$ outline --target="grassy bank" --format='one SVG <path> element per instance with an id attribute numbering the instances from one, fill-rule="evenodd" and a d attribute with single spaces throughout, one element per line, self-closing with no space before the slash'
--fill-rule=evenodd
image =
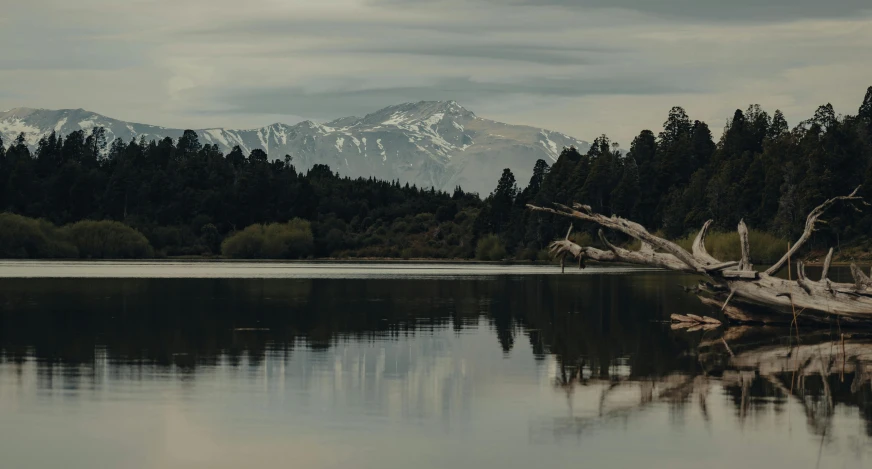
<path id="1" fill-rule="evenodd" d="M 749 231 L 750 261 L 755 264 L 771 264 L 779 260 L 787 251 L 789 241 L 766 232 L 752 229 Z M 714 231 L 708 233 L 705 240 L 706 250 L 714 257 L 725 261 L 741 259 L 741 248 L 738 232 L 722 232 Z M 693 234 L 674 241 L 689 252 L 696 236 Z"/>

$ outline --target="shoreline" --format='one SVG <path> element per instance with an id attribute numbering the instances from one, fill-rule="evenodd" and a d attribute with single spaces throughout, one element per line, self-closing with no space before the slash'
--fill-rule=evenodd
<path id="1" fill-rule="evenodd" d="M 445 264 L 472 265 L 476 264 L 487 265 L 559 265 L 555 262 L 545 261 L 506 260 L 500 261 L 484 261 L 472 259 L 434 259 L 430 258 L 416 259 L 374 258 L 355 258 L 351 259 L 339 258 L 295 259 L 241 259 L 207 258 L 177 257 L 175 258 L 124 259 L 0 259 L 0 262 L 47 262 L 56 263 L 60 262 L 88 264 L 95 263 L 178 263 L 253 264 L 373 264 Z"/>
<path id="2" fill-rule="evenodd" d="M 472 259 L 455 258 L 451 259 L 423 258 L 400 259 L 394 258 L 328 258 L 306 259 L 234 259 L 215 257 L 162 257 L 164 258 L 128 259 L 121 258 L 115 259 L 71 259 L 67 258 L 41 259 L 0 258 L 0 262 L 17 263 L 17 262 L 38 263 L 42 262 L 49 263 L 93 264 L 104 263 L 152 264 L 173 263 L 208 264 L 399 264 L 428 264 L 469 265 L 545 265 L 560 266 L 557 260 L 541 261 L 519 260 L 510 259 L 498 261 L 487 261 Z M 854 261 L 837 260 L 831 261 L 831 266 L 838 267 L 849 267 L 853 262 L 860 266 L 872 266 L 872 259 L 862 259 Z M 815 261 L 803 260 L 806 267 L 822 267 L 823 263 L 815 257 Z M 577 268 L 574 262 L 566 265 L 567 270 Z M 764 263 L 755 265 L 761 269 L 771 264 Z M 588 264 L 597 265 L 602 263 L 592 260 L 588 260 Z M 630 266 L 636 264 L 624 264 Z"/>

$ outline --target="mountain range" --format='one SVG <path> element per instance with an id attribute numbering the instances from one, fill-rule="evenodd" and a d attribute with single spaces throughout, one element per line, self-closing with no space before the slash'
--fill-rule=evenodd
<path id="1" fill-rule="evenodd" d="M 202 144 L 216 144 L 225 155 L 236 145 L 247 153 L 257 148 L 263 149 L 273 159 L 282 159 L 289 154 L 298 170 L 305 170 L 316 164 L 326 164 L 342 175 L 393 180 L 445 190 L 460 186 L 465 190 L 487 194 L 494 188 L 503 169 L 510 167 L 522 187 L 529 180 L 536 159 L 555 161 L 563 147 L 574 146 L 583 152 L 589 147 L 589 143 L 561 133 L 527 126 L 507 124 L 481 118 L 453 101 L 424 101 L 390 106 L 362 117 L 345 117 L 325 123 L 305 121 L 292 125 L 278 123 L 259 128 L 244 130 L 217 128 L 196 130 Z M 178 139 L 185 130 L 122 121 L 81 109 L 50 110 L 46 109 L 16 108 L 0 113 L 0 136 L 7 145 L 24 132 L 27 145 L 34 149 L 40 139 L 54 131 L 61 137 L 78 130 L 90 131 L 94 127 L 104 126 L 109 141 L 119 138 L 126 142 L 135 139 L 157 140 L 167 137 Z"/>

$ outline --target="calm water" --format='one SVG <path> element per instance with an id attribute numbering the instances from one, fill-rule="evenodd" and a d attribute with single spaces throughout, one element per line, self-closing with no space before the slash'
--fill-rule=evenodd
<path id="1" fill-rule="evenodd" d="M 677 286 L 694 284 L 693 277 L 656 271 L 602 268 L 557 275 L 559 268 L 474 265 L 200 264 L 106 264 L 0 262 L 0 468 L 228 468 L 251 467 L 337 468 L 542 468 L 547 467 L 644 468 L 811 468 L 872 467 L 872 342 L 854 332 L 841 345 L 837 331 L 802 332 L 799 345 L 785 331 L 757 328 L 691 332 L 674 330 L 662 321 L 672 313 L 702 313 L 708 311 Z"/>

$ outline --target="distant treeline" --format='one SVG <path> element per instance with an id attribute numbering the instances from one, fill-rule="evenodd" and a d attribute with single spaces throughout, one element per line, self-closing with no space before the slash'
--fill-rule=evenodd
<path id="1" fill-rule="evenodd" d="M 733 231 L 741 218 L 761 235 L 756 238 L 768 244 L 756 252 L 772 253 L 801 230 L 807 213 L 827 197 L 844 194 L 863 183 L 862 195 L 872 196 L 872 86 L 856 115 L 837 115 L 830 104 L 819 107 L 814 116 L 791 129 L 780 110 L 771 115 L 756 105 L 732 115 L 718 143 L 705 122 L 691 120 L 681 107 L 672 108 L 660 134 L 645 129 L 634 139 L 625 155 L 603 134 L 584 155 L 573 148 L 565 149 L 552 167 L 540 159 L 527 186 L 520 190 L 510 169 L 504 170 L 494 191 L 483 200 L 458 188 L 450 193 L 374 179 L 340 177 L 325 165 L 316 165 L 304 173 L 296 170 L 289 155 L 273 161 L 259 148 L 247 155 L 237 146 L 226 156 L 214 145 L 202 145 L 194 131 L 186 131 L 180 139 L 107 141 L 103 128 L 43 137 L 32 153 L 23 134 L 7 146 L 0 140 L 0 211 L 29 217 L 39 230 L 13 228 L 11 214 L 0 219 L 0 238 L 19 247 L 0 252 L 5 257 L 68 257 L 73 251 L 29 248 L 25 238 L 42 230 L 47 240 L 71 241 L 72 227 L 84 220 L 120 222 L 145 238 L 150 249 L 139 253 L 144 256 L 220 255 L 253 258 L 354 257 L 524 259 L 543 259 L 546 244 L 565 233 L 570 221 L 525 209 L 526 204 L 584 202 L 600 213 L 622 215 L 674 239 L 682 238 L 713 218 L 720 231 Z M 857 213 L 843 206 L 831 211 L 830 224 L 817 232 L 811 246 L 854 244 L 869 250 L 872 210 Z M 109 257 L 76 247 L 75 257 Z M 592 235 L 593 227 L 576 226 L 578 236 Z M 99 225 L 83 225 L 86 232 Z"/>
<path id="2" fill-rule="evenodd" d="M 312 242 L 304 248 L 282 251 L 281 257 L 334 256 L 472 258 L 475 248 L 471 227 L 482 204 L 477 194 L 467 194 L 458 188 L 452 194 L 387 181 L 341 178 L 324 165 L 317 165 L 304 173 L 296 171 L 289 157 L 272 162 L 261 149 L 246 155 L 237 147 L 225 156 L 213 145 L 200 145 L 196 133 L 188 131 L 179 139 L 115 141 L 107 146 L 103 128 L 95 128 L 88 134 L 79 130 L 62 138 L 52 134 L 40 140 L 34 153 L 29 150 L 22 134 L 6 148 L 0 143 L 0 210 L 63 225 L 83 220 L 116 220 L 142 232 L 158 256 L 219 255 L 223 240 L 237 231 L 249 237 L 259 228 L 271 233 L 277 229 L 258 225 L 286 224 L 296 218 L 307 220 Z M 227 256 L 242 256 L 231 242 Z M 270 251 L 255 254 L 249 249 L 251 257 L 271 257 Z"/>
<path id="3" fill-rule="evenodd" d="M 524 209 L 526 204 L 547 205 L 553 202 L 568 204 L 581 201 L 600 213 L 630 218 L 675 240 L 697 231 L 709 218 L 715 221 L 714 229 L 734 233 L 741 218 L 752 228 L 776 236 L 755 236 L 764 246 L 751 244 L 751 254 L 769 258 L 775 250 L 786 252 L 786 239 L 795 239 L 803 229 L 807 213 L 827 198 L 847 194 L 862 183 L 861 194 L 872 203 L 872 90 L 870 86 L 856 115 L 837 115 L 831 104 L 820 106 L 812 117 L 791 129 L 780 110 L 771 115 L 756 105 L 734 112 L 718 142 L 713 141 L 708 124 L 690 119 L 681 107 L 672 108 L 660 134 L 645 129 L 632 142 L 626 155 L 604 135 L 596 139 L 587 154 L 566 148 L 552 167 L 539 160 L 528 186 L 520 191 L 511 172 L 505 169 L 495 191 L 483 201 L 485 205 L 476 223 L 476 235 L 498 233 L 510 253 L 529 255 L 557 237 L 565 236 L 570 220 Z M 828 212 L 827 223 L 816 232 L 811 247 L 845 246 L 846 241 L 867 252 L 872 246 L 872 208 L 858 212 L 849 206 L 836 206 Z M 589 226 L 575 226 L 582 231 L 595 229 Z"/>

